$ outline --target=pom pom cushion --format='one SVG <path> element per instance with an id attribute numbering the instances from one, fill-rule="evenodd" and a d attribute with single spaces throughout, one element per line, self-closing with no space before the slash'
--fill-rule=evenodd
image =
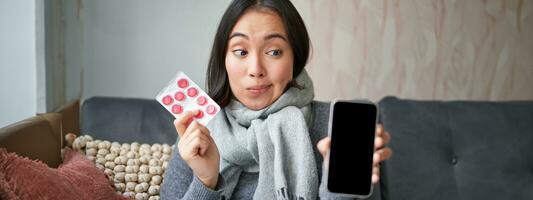
<path id="1" fill-rule="evenodd" d="M 143 200 L 160 200 L 159 194 L 160 186 L 163 181 L 163 175 L 168 165 L 174 145 L 160 144 L 140 144 L 136 142 L 128 143 L 124 143 L 112 142 L 104 140 L 95 140 L 88 134 L 75 138 L 72 144 L 72 148 L 82 153 L 90 160 L 102 171 L 113 184 L 117 193 L 121 194 L 125 197 Z"/>
<path id="2" fill-rule="evenodd" d="M 89 160 L 83 155 L 75 151 L 68 149 L 65 151 L 63 163 L 56 169 L 49 167 L 44 163 L 19 156 L 14 153 L 9 153 L 4 149 L 0 147 L 0 199 L 91 199 L 100 200 L 109 199 L 126 199 L 117 194 L 112 186 L 103 172 L 96 167 L 93 162 Z"/>

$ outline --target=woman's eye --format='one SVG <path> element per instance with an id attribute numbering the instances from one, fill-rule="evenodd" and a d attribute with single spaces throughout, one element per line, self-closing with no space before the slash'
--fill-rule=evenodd
<path id="1" fill-rule="evenodd" d="M 245 56 L 249 53 L 247 51 L 240 49 L 236 49 L 238 50 L 234 50 L 232 51 L 234 55 L 241 57 Z"/>
<path id="2" fill-rule="evenodd" d="M 281 56 L 282 52 L 281 50 L 277 49 L 276 50 L 272 50 L 267 52 L 268 55 L 274 56 L 278 57 L 276 56 Z"/>

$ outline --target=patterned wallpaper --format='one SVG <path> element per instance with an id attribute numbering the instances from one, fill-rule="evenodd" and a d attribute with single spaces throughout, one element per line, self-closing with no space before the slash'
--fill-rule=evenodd
<path id="1" fill-rule="evenodd" d="M 403 98 L 451 100 L 514 100 L 533 99 L 533 1 L 523 0 L 470 0 L 466 1 L 444 0 L 355 0 L 351 1 L 343 0 L 292 0 L 304 19 L 310 33 L 313 47 L 313 54 L 307 68 L 315 84 L 316 98 L 320 100 L 329 100 L 335 98 L 366 98 L 376 101 L 387 95 L 393 95 Z"/>

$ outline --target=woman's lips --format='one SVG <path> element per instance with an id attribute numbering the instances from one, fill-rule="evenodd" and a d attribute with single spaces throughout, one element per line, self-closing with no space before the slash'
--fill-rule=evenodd
<path id="1" fill-rule="evenodd" d="M 258 85 L 260 86 L 255 86 L 246 88 L 247 90 L 248 91 L 253 94 L 257 95 L 261 94 L 265 92 L 269 89 L 270 89 L 272 85 Z"/>

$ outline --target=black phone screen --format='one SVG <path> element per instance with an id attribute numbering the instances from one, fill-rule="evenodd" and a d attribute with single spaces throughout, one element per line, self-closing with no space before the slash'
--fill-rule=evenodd
<path id="1" fill-rule="evenodd" d="M 374 104 L 346 102 L 336 102 L 333 106 L 332 118 L 330 126 L 331 134 L 331 144 L 329 165 L 328 172 L 328 188 L 330 192 L 358 195 L 368 195 L 371 191 L 371 183 L 374 143 L 377 109 Z"/>

